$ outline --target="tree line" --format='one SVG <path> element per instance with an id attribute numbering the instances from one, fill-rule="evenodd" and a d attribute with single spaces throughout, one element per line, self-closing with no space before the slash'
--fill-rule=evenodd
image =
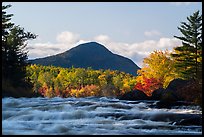
<path id="1" fill-rule="evenodd" d="M 34 65 L 31 65 L 27 66 L 27 80 L 31 82 L 33 85 L 33 91 L 42 95 L 46 97 L 53 97 L 57 96 L 64 97 L 75 97 L 98 96 L 118 96 L 123 94 L 126 92 L 133 90 L 136 81 L 136 77 L 126 73 L 115 70 L 116 71 L 110 70 L 94 70 L 90 68 L 84 69 L 86 68 L 66 68 L 50 66 L 45 66 L 33 64 Z"/>

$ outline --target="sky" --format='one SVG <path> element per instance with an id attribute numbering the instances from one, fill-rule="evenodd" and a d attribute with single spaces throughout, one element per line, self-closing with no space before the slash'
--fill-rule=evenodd
<path id="1" fill-rule="evenodd" d="M 28 51 L 28 59 L 32 59 L 44 57 L 64 52 L 82 43 L 93 41 L 101 43 L 112 52 L 129 58 L 140 67 L 143 65 L 142 60 L 155 50 L 168 50 L 172 51 L 173 47 L 181 45 L 181 41 L 173 37 L 182 35 L 177 28 L 181 25 L 181 22 L 186 22 L 188 16 L 192 15 L 195 11 L 200 10 L 202 14 L 202 2 L 5 2 L 2 4 L 12 4 L 11 8 L 7 9 L 7 13 L 14 14 L 11 21 L 22 27 L 27 31 L 37 34 L 38 36 L 35 40 L 29 41 L 27 47 Z"/>

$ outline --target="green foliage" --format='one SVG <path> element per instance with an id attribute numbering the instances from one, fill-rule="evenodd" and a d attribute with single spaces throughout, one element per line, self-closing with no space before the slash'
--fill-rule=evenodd
<path id="1" fill-rule="evenodd" d="M 24 29 L 18 26 L 14 26 L 14 24 L 9 22 L 11 18 L 10 19 L 11 15 L 6 15 L 6 12 L 3 12 L 2 15 L 2 26 L 4 27 L 2 32 L 4 32 L 2 38 L 2 74 L 3 78 L 9 79 L 14 83 L 12 84 L 17 84 L 24 81 L 25 75 L 25 67 L 27 64 L 26 59 L 27 61 L 27 51 L 25 51 L 26 43 L 27 40 L 31 39 L 35 39 L 36 37 L 35 35 L 29 32 L 25 32 Z M 11 6 L 2 6 L 3 10 L 9 7 Z"/>
<path id="2" fill-rule="evenodd" d="M 188 22 L 181 22 L 181 26 L 179 27 L 178 28 L 180 32 L 181 32 L 183 36 L 179 37 L 180 36 L 174 36 L 177 38 L 181 40 L 182 42 L 182 46 L 175 47 L 174 49 L 174 53 L 172 54 L 171 54 L 174 59 L 175 63 L 175 66 L 177 70 L 177 73 L 180 74 L 181 77 L 185 79 L 202 79 L 202 33 L 202 15 L 199 15 L 199 11 L 196 12 L 192 15 L 188 17 L 187 18 Z"/>
<path id="3" fill-rule="evenodd" d="M 33 87 L 33 91 L 39 93 L 44 96 L 47 97 L 53 97 L 57 96 L 64 97 L 76 97 L 97 96 L 110 95 L 114 94 L 114 96 L 117 96 L 129 91 L 133 89 L 134 86 L 137 78 L 129 74 L 127 74 L 123 72 L 107 70 L 93 70 L 90 68 L 85 69 L 83 68 L 65 68 L 50 66 L 45 66 L 39 65 L 33 64 L 35 65 L 31 65 L 27 66 L 27 79 L 31 79 L 30 80 L 34 86 Z M 114 93 L 110 93 L 112 89 L 114 89 Z"/>
<path id="4" fill-rule="evenodd" d="M 8 32 L 10 28 L 11 29 L 14 25 L 15 24 L 10 22 L 11 18 L 13 15 L 14 14 L 8 14 L 3 10 L 5 10 L 11 7 L 11 5 L 5 5 L 7 6 L 2 5 L 2 42 L 5 42 L 6 40 L 6 36 L 10 33 Z"/>
<path id="5" fill-rule="evenodd" d="M 10 85 L 15 88 L 23 88 L 23 87 L 27 88 L 26 85 L 30 86 L 26 81 L 25 77 L 26 77 L 27 54 L 27 52 L 25 48 L 27 44 L 26 42 L 31 39 L 35 39 L 36 37 L 37 36 L 29 32 L 25 32 L 24 29 L 19 26 L 15 25 L 15 24 L 10 22 L 13 15 L 14 14 L 7 14 L 5 10 L 11 7 L 11 5 L 5 5 L 7 6 L 2 5 L 2 81 L 9 81 Z M 5 89 L 9 87 L 5 87 L 4 92 L 8 91 Z"/>

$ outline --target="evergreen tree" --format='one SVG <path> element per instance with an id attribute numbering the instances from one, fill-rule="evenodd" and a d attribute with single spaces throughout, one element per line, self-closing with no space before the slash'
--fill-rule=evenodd
<path id="1" fill-rule="evenodd" d="M 3 10 L 5 10 L 10 7 L 12 6 L 10 5 L 3 6 L 2 4 L 2 76 L 3 76 L 7 75 L 3 72 L 6 72 L 7 60 L 7 58 L 6 60 L 8 54 L 9 48 L 9 46 L 7 44 L 7 38 L 9 34 L 9 29 L 11 29 L 14 25 L 15 24 L 10 22 L 11 18 L 14 15 L 12 14 L 5 14 L 7 13 Z"/>
<path id="2" fill-rule="evenodd" d="M 174 52 L 175 53 L 171 54 L 175 61 L 175 66 L 177 69 L 178 73 L 180 73 L 182 78 L 189 79 L 196 79 L 201 78 L 202 68 L 202 15 L 199 15 L 199 11 L 197 11 L 187 18 L 188 22 L 181 22 L 181 26 L 179 27 L 178 28 L 182 34 L 184 36 L 174 36 L 174 37 L 179 39 L 182 40 L 182 46 L 181 46 L 174 48 Z"/>
<path id="3" fill-rule="evenodd" d="M 29 32 L 25 32 L 24 29 L 19 26 L 17 26 L 13 23 L 10 22 L 11 18 L 14 14 L 8 14 L 4 11 L 10 7 L 12 6 L 10 5 L 3 6 L 2 4 L 2 79 L 5 83 L 9 82 L 9 85 L 13 85 L 11 86 L 16 87 L 22 86 L 22 88 L 25 81 L 26 72 L 27 58 L 27 52 L 26 50 L 27 40 L 36 38 L 36 35 Z M 3 89 L 3 91 L 5 90 L 7 89 Z"/>

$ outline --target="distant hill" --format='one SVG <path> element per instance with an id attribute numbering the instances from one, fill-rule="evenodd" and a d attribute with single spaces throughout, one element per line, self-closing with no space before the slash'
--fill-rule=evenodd
<path id="1" fill-rule="evenodd" d="M 84 68 L 90 67 L 93 69 L 104 69 L 117 70 L 132 74 L 133 75 L 137 75 L 136 72 L 140 68 L 131 60 L 125 57 L 115 54 L 114 54 L 102 45 L 96 42 L 90 42 L 82 44 L 81 44 L 71 49 L 60 54 L 55 55 L 36 59 L 28 61 L 33 64 L 49 65 L 58 66 L 66 68 L 74 66 L 74 67 L 79 68 L 77 67 Z"/>

